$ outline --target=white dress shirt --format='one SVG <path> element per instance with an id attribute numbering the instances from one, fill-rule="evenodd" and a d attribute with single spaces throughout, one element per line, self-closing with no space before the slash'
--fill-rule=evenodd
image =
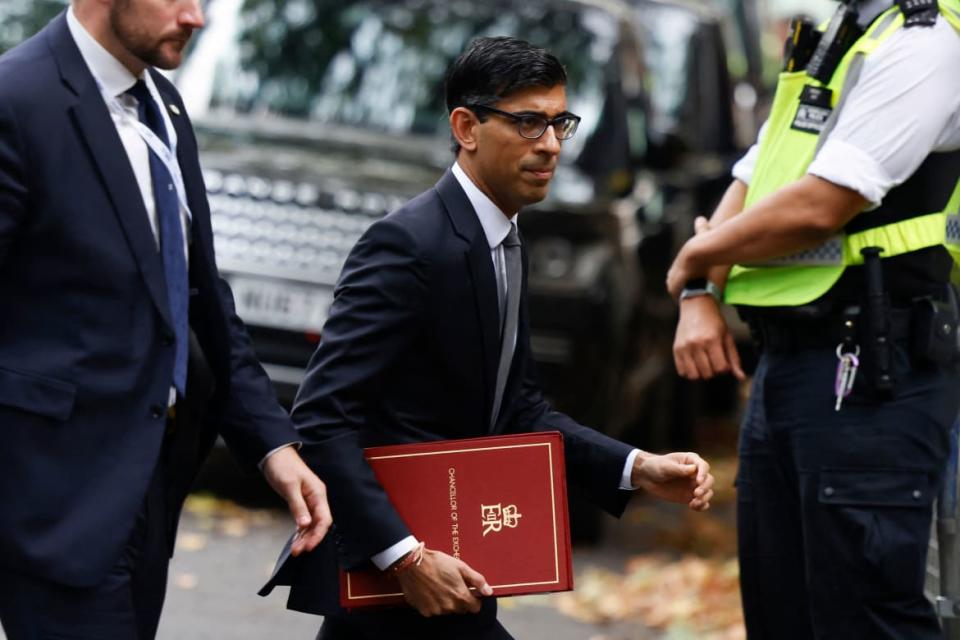
<path id="1" fill-rule="evenodd" d="M 960 38 L 941 14 L 933 27 L 901 28 L 878 46 L 875 51 L 865 58 L 861 74 L 826 141 L 806 172 L 857 192 L 876 207 L 888 192 L 908 179 L 932 151 L 956 151 L 960 146 Z M 757 144 L 734 166 L 733 175 L 749 185 L 757 159 Z"/>
<path id="2" fill-rule="evenodd" d="M 147 145 L 131 123 L 138 121 L 137 100 L 125 92 L 133 87 L 138 79 L 120 62 L 94 39 L 78 20 L 71 5 L 67 12 L 68 28 L 86 65 L 108 95 L 115 96 L 131 119 L 123 118 L 111 111 L 111 117 L 133 170 L 159 252 L 159 220 L 157 214 Z M 143 72 L 142 78 L 152 93 L 156 90 L 150 73 Z M 180 207 L 182 230 L 189 229 L 189 220 L 186 210 Z M 183 231 L 184 255 L 189 261 L 188 233 Z M 171 387 L 168 402 L 171 407 L 176 401 L 176 389 Z M 166 105 L 158 105 L 161 110 Z"/>
<path id="3" fill-rule="evenodd" d="M 481 190 L 476 185 L 456 162 L 452 168 L 452 173 L 466 194 L 477 215 L 491 252 L 491 258 L 495 274 L 507 291 L 507 279 L 503 243 L 510 231 L 511 225 L 516 226 L 517 214 L 508 216 Z M 373 556 L 371 560 L 379 569 L 384 570 L 420 544 L 414 536 L 408 536 L 385 550 Z M 622 473 L 620 489 L 633 490 L 631 479 L 633 464 L 640 451 L 635 448 L 627 457 Z M 515 349 L 517 335 L 511 337 Z"/>
<path id="4" fill-rule="evenodd" d="M 134 173 L 159 251 L 159 224 L 154 197 L 152 180 L 149 162 L 148 147 L 131 123 L 138 121 L 137 100 L 125 92 L 133 87 L 138 80 L 142 79 L 151 91 L 156 89 L 150 73 L 144 72 L 141 78 L 137 78 L 120 62 L 94 39 L 78 20 L 71 4 L 67 13 L 68 27 L 84 61 L 95 77 L 101 82 L 106 93 L 117 97 L 120 104 L 130 116 L 129 120 L 112 113 L 111 116 L 129 160 Z M 181 222 L 184 229 L 189 229 L 189 219 L 185 210 L 181 206 Z M 189 258 L 187 247 L 187 232 L 183 233 L 185 255 Z M 161 110 L 166 105 L 157 105 Z"/>

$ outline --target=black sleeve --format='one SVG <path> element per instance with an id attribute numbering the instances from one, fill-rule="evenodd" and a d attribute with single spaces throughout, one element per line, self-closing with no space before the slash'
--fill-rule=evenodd
<path id="1" fill-rule="evenodd" d="M 348 566 L 362 563 L 410 534 L 363 456 L 360 434 L 365 427 L 365 399 L 377 393 L 377 382 L 419 330 L 428 287 L 426 267 L 409 232 L 391 216 L 371 226 L 353 249 L 346 262 L 336 289 L 330 314 L 322 332 L 320 345 L 312 358 L 292 412 L 294 423 L 304 441 L 303 456 L 327 484 L 329 498 Z"/>
<path id="2" fill-rule="evenodd" d="M 0 265 L 2 265 L 11 246 L 26 215 L 28 189 L 22 151 L 23 145 L 10 107 L 0 104 Z"/>

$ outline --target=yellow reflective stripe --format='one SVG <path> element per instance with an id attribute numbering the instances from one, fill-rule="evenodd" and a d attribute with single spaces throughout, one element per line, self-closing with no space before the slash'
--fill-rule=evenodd
<path id="1" fill-rule="evenodd" d="M 956 30 L 960 33 L 960 12 L 950 7 L 945 7 L 941 5 L 941 9 L 947 12 L 942 14 L 954 28 Z"/>
<path id="2" fill-rule="evenodd" d="M 953 193 L 944 210 L 949 215 L 960 215 L 960 178 L 958 178 L 957 185 Z"/>
<path id="3" fill-rule="evenodd" d="M 863 258 L 860 253 L 861 249 L 872 246 L 884 248 L 883 257 L 889 257 L 931 247 L 944 245 L 946 237 L 946 221 L 943 213 L 933 213 L 861 232 L 847 236 L 845 246 L 845 260 L 848 265 L 862 264 Z"/>

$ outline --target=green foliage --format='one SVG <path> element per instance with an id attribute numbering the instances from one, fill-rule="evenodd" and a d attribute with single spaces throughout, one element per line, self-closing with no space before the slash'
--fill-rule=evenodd
<path id="1" fill-rule="evenodd" d="M 615 29 L 595 10 L 589 25 L 582 22 L 587 10 L 562 4 L 518 3 L 514 0 L 486 0 L 482 3 L 442 0 L 283 0 L 244 0 L 240 12 L 234 71 L 218 70 L 214 104 L 246 112 L 270 112 L 292 117 L 305 117 L 390 130 L 429 133 L 446 132 L 443 80 L 447 66 L 473 38 L 483 35 L 516 35 L 551 49 L 567 66 L 572 92 L 596 98 L 603 90 L 603 66 L 611 54 Z"/>
<path id="2" fill-rule="evenodd" d="M 18 44 L 37 32 L 67 6 L 67 0 L 3 0 L 0 4 L 0 53 Z"/>

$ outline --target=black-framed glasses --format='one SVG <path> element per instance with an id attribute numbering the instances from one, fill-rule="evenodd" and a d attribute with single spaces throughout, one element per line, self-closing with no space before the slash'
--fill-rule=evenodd
<path id="1" fill-rule="evenodd" d="M 549 126 L 553 126 L 555 134 L 558 140 L 568 140 L 575 134 L 581 119 L 578 115 L 568 113 L 562 114 L 554 118 L 550 119 L 538 114 L 530 113 L 512 113 L 489 106 L 476 104 L 466 105 L 473 111 L 482 110 L 508 118 L 516 123 L 519 135 L 528 139 L 537 139 L 541 137 Z"/>

